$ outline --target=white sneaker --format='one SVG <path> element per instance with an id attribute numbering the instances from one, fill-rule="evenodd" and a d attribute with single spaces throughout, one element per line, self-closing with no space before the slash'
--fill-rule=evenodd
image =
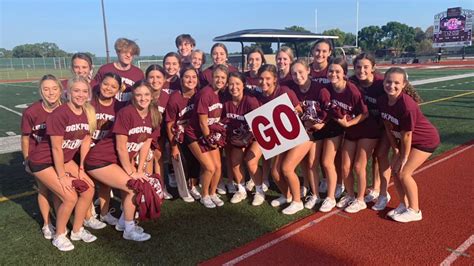
<path id="1" fill-rule="evenodd" d="M 322 212 L 330 212 L 336 205 L 336 201 L 333 199 L 326 197 L 327 198 L 323 201 L 322 205 L 319 210 Z"/>
<path id="2" fill-rule="evenodd" d="M 124 231 L 123 234 L 123 238 L 127 240 L 137 241 L 140 242 L 148 240 L 151 238 L 151 235 L 142 231 L 141 231 L 136 228 L 138 226 L 135 226 L 130 232 Z"/>
<path id="3" fill-rule="evenodd" d="M 219 207 L 223 206 L 224 204 L 224 200 L 223 202 L 217 194 L 213 194 L 215 195 L 210 195 L 210 198 L 215 205 Z"/>
<path id="4" fill-rule="evenodd" d="M 336 205 L 339 208 L 346 208 L 351 202 L 355 200 L 355 197 L 352 197 L 348 195 L 343 196 L 341 199 L 340 199 Z"/>
<path id="5" fill-rule="evenodd" d="M 381 195 L 378 197 L 376 202 L 372 208 L 372 209 L 376 211 L 380 211 L 385 209 L 388 202 L 390 202 L 391 197 L 389 193 L 387 191 L 387 196 Z"/>
<path id="6" fill-rule="evenodd" d="M 303 198 L 307 195 L 308 191 L 309 191 L 307 187 L 303 186 L 301 186 L 300 189 L 300 193 L 301 193 L 300 197 Z"/>
<path id="7" fill-rule="evenodd" d="M 220 182 L 217 187 L 217 193 L 221 195 L 225 195 L 226 193 L 226 187 L 224 183 L 222 182 Z"/>
<path id="8" fill-rule="evenodd" d="M 292 202 L 292 198 L 286 198 L 285 196 L 281 195 L 280 197 L 271 201 L 271 206 L 276 207 L 278 207 L 284 204 Z"/>
<path id="9" fill-rule="evenodd" d="M 194 185 L 189 191 L 192 197 L 196 200 L 197 200 L 201 199 L 201 195 L 200 193 Z"/>
<path id="10" fill-rule="evenodd" d="M 295 201 L 291 202 L 289 206 L 282 210 L 282 213 L 288 215 L 292 215 L 304 209 L 304 207 L 303 202 L 293 202 Z"/>
<path id="11" fill-rule="evenodd" d="M 326 193 L 327 191 L 327 183 L 326 179 L 321 179 L 320 181 L 319 188 L 318 188 L 320 193 Z"/>
<path id="12" fill-rule="evenodd" d="M 247 198 L 247 194 L 246 192 L 236 191 L 238 192 L 234 193 L 233 197 L 231 198 L 230 202 L 234 204 L 237 203 L 238 203 Z"/>
<path id="13" fill-rule="evenodd" d="M 323 200 L 318 197 L 319 196 L 313 195 L 311 195 L 306 198 L 306 203 L 304 205 L 305 208 L 308 209 L 313 209 L 315 205 L 321 202 Z"/>
<path id="14" fill-rule="evenodd" d="M 349 213 L 356 213 L 362 210 L 367 208 L 365 201 L 361 201 L 357 199 L 356 199 L 351 202 L 350 202 L 349 206 L 348 206 L 343 210 Z"/>
<path id="15" fill-rule="evenodd" d="M 163 191 L 163 196 L 165 200 L 169 200 L 173 199 L 173 197 L 168 191 L 164 190 Z"/>
<path id="16" fill-rule="evenodd" d="M 404 212 L 393 216 L 393 220 L 400 222 L 405 223 L 422 220 L 422 213 L 420 209 L 418 212 L 412 209 L 413 208 L 409 208 Z"/>
<path id="17" fill-rule="evenodd" d="M 125 225 L 120 225 L 122 224 L 118 223 L 115 226 L 115 228 L 116 230 L 121 232 L 125 231 Z M 139 226 L 136 224 L 134 228 L 135 228 L 135 230 L 140 232 L 144 232 L 144 229 L 140 226 Z"/>
<path id="18" fill-rule="evenodd" d="M 230 194 L 232 194 L 236 193 L 236 188 L 234 183 L 232 182 L 230 183 L 228 183 L 224 186 L 226 186 L 227 190 Z"/>
<path id="19" fill-rule="evenodd" d="M 200 199 L 200 202 L 207 208 L 214 208 L 216 207 L 215 203 L 211 200 L 210 196 L 205 196 Z"/>
<path id="20" fill-rule="evenodd" d="M 101 221 L 108 224 L 113 226 L 117 224 L 118 223 L 118 219 L 114 217 L 111 213 L 112 213 L 116 210 L 112 209 L 104 216 L 100 215 L 100 221 Z"/>
<path id="21" fill-rule="evenodd" d="M 61 251 L 70 251 L 74 249 L 74 246 L 71 241 L 67 238 L 66 233 L 59 235 L 54 237 L 52 244 L 56 247 Z"/>
<path id="22" fill-rule="evenodd" d="M 262 184 L 262 190 L 265 192 L 267 192 L 270 186 L 269 180 L 264 180 Z"/>
<path id="23" fill-rule="evenodd" d="M 335 198 L 337 198 L 341 197 L 343 193 L 345 190 L 344 184 L 338 184 L 336 185 Z"/>
<path id="24" fill-rule="evenodd" d="M 42 231 L 44 238 L 49 240 L 53 238 L 55 234 L 55 227 L 51 224 L 47 224 L 42 227 Z"/>
<path id="25" fill-rule="evenodd" d="M 407 208 L 406 207 L 404 203 L 400 203 L 396 208 L 392 210 L 387 213 L 387 216 L 393 219 L 394 217 L 395 216 L 400 214 L 406 211 Z"/>
<path id="26" fill-rule="evenodd" d="M 255 186 L 255 184 L 253 180 L 251 179 L 248 181 L 247 182 L 245 186 L 247 191 L 249 191 L 249 192 L 253 190 Z"/>
<path id="27" fill-rule="evenodd" d="M 177 183 L 176 180 L 175 175 L 174 173 L 170 173 L 168 176 L 169 180 L 169 183 L 170 187 L 175 188 L 177 187 Z"/>
<path id="28" fill-rule="evenodd" d="M 187 203 L 191 203 L 195 201 L 193 197 L 192 196 L 188 196 L 186 197 L 182 197 L 183 201 Z"/>
<path id="29" fill-rule="evenodd" d="M 102 229 L 106 227 L 106 224 L 98 220 L 95 216 L 91 216 L 88 220 L 84 220 L 84 226 L 87 227 L 94 229 Z"/>
<path id="30" fill-rule="evenodd" d="M 93 235 L 87 230 L 85 230 L 82 226 L 79 231 L 80 232 L 75 233 L 74 231 L 71 231 L 70 237 L 72 241 L 77 241 L 81 240 L 87 243 L 93 242 L 93 241 L 97 240 L 97 237 Z"/>
<path id="31" fill-rule="evenodd" d="M 379 192 L 376 191 L 372 189 L 369 189 L 369 193 L 365 196 L 364 201 L 367 203 L 371 202 L 375 202 L 379 196 Z"/>
<path id="32" fill-rule="evenodd" d="M 258 206 L 264 203 L 265 201 L 265 194 L 257 191 L 254 196 L 252 203 L 253 206 Z"/>

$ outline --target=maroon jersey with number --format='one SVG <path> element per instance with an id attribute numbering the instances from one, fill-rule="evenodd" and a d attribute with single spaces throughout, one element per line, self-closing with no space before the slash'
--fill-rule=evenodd
<path id="1" fill-rule="evenodd" d="M 306 92 L 302 92 L 297 84 L 293 83 L 291 88 L 295 93 L 299 101 L 303 111 L 303 114 L 307 113 L 307 109 L 311 107 L 315 107 L 317 111 L 317 117 L 313 117 L 313 118 L 321 121 L 325 121 L 327 117 L 326 108 L 330 103 L 330 99 L 331 97 L 330 92 L 319 83 L 311 81 L 310 87 Z"/>
<path id="2" fill-rule="evenodd" d="M 199 122 L 199 115 L 208 115 L 208 126 L 219 122 L 221 117 L 222 111 L 223 106 L 219 99 L 219 95 L 214 92 L 213 88 L 209 85 L 200 90 L 197 94 L 195 98 L 195 112 L 192 113 L 187 126 L 185 130 L 185 134 L 192 139 L 195 140 L 202 136 L 202 133 Z"/>
<path id="3" fill-rule="evenodd" d="M 294 107 L 298 106 L 299 105 L 299 101 L 294 91 L 289 88 L 286 86 L 277 86 L 273 93 L 271 95 L 267 96 L 262 93 L 264 92 L 256 92 L 255 95 L 258 100 L 262 105 L 272 100 L 285 93 L 287 93 L 287 94 L 290 99 L 290 100 Z"/>
<path id="4" fill-rule="evenodd" d="M 361 114 L 368 113 L 368 109 L 363 99 L 362 95 L 356 86 L 352 82 L 348 81 L 345 88 L 342 92 L 337 92 L 332 88 L 331 84 L 327 85 L 332 89 L 329 90 L 331 94 L 331 109 L 328 111 L 332 114 L 333 118 L 341 118 L 345 116 L 350 120 Z M 358 139 L 359 134 L 361 129 L 361 123 L 347 128 L 345 128 L 347 138 L 353 140 Z"/>
<path id="5" fill-rule="evenodd" d="M 244 115 L 253 110 L 259 107 L 260 105 L 257 99 L 252 95 L 248 93 L 244 93 L 243 97 L 240 103 L 236 105 L 233 101 L 231 97 L 226 97 L 223 103 L 222 118 L 223 122 L 227 127 L 227 131 L 231 132 L 235 129 L 247 126 Z"/>
<path id="6" fill-rule="evenodd" d="M 118 111 L 125 106 L 125 103 L 118 101 L 114 98 L 112 103 L 107 106 L 102 104 L 98 99 L 94 99 L 91 101 L 91 105 L 94 106 L 96 112 L 97 128 L 92 136 L 92 146 L 98 143 L 102 139 L 111 133 L 112 128 L 115 120 L 115 116 Z"/>
<path id="7" fill-rule="evenodd" d="M 293 86 L 294 82 L 292 78 L 290 71 L 285 77 L 281 78 L 279 76 L 278 80 L 278 84 L 281 86 L 285 86 L 289 87 Z"/>
<path id="8" fill-rule="evenodd" d="M 328 71 L 328 67 L 320 71 L 315 71 L 311 65 L 311 67 L 310 76 L 313 82 L 314 81 L 324 85 L 328 85 L 330 82 L 328 78 L 327 77 Z"/>
<path id="9" fill-rule="evenodd" d="M 132 96 L 131 93 L 131 88 L 136 82 L 145 79 L 143 71 L 139 68 L 132 65 L 130 69 L 125 71 L 120 70 L 115 67 L 114 63 L 110 63 L 104 65 L 100 67 L 97 73 L 94 78 L 94 82 L 99 85 L 105 74 L 109 72 L 114 73 L 120 75 L 122 82 L 122 87 L 120 91 L 116 95 L 116 99 L 122 102 L 129 102 Z"/>
<path id="10" fill-rule="evenodd" d="M 152 125 L 150 112 L 145 118 L 141 117 L 136 108 L 132 105 L 128 105 L 120 110 L 116 115 L 115 122 L 112 129 L 113 134 L 109 134 L 106 138 L 98 142 L 89 152 L 86 159 L 86 164 L 92 166 L 102 165 L 105 163 L 111 163 L 120 164 L 118 154 L 116 148 L 116 135 L 124 135 L 128 137 L 126 144 L 129 158 L 134 158 L 140 150 L 146 140 L 152 137 Z"/>
<path id="11" fill-rule="evenodd" d="M 204 88 L 206 86 L 210 84 L 212 84 L 212 73 L 214 66 L 211 66 L 209 67 L 200 73 L 200 78 L 199 76 L 200 82 L 200 88 Z M 234 72 L 238 72 L 238 69 L 231 65 L 227 65 L 229 74 L 230 73 Z"/>
<path id="12" fill-rule="evenodd" d="M 46 121 L 46 132 L 47 138 L 43 138 L 41 142 L 36 147 L 34 152 L 29 159 L 33 164 L 49 164 L 53 163 L 52 151 L 50 136 L 62 136 L 63 138 L 62 146 L 64 157 L 64 161 L 65 163 L 73 159 L 74 156 L 81 146 L 83 140 L 89 133 L 89 126 L 86 114 L 83 112 L 79 115 L 75 114 L 66 103 L 55 109 L 48 117 Z"/>
<path id="13" fill-rule="evenodd" d="M 388 103 L 388 97 L 386 94 L 379 97 L 377 102 L 382 119 L 389 122 L 391 126 L 391 132 L 397 139 L 401 139 L 401 131 L 412 131 L 412 146 L 418 146 L 428 148 L 436 148 L 440 142 L 439 134 L 437 130 L 422 113 L 420 108 L 416 102 L 411 97 L 405 93 L 402 93 L 394 105 L 390 106 Z"/>
<path id="14" fill-rule="evenodd" d="M 29 142 L 28 155 L 30 155 L 36 146 L 46 135 L 46 119 L 51 114 L 44 110 L 42 104 L 42 100 L 34 103 L 25 110 L 22 117 L 21 126 L 22 135 L 26 136 L 27 134 L 29 137 Z"/>

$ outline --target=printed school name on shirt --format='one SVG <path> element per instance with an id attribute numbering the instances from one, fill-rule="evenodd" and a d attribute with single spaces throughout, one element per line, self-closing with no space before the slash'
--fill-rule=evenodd
<path id="1" fill-rule="evenodd" d="M 194 108 L 194 104 L 191 104 L 182 109 L 179 113 L 179 117 L 183 117 L 188 111 L 192 111 Z"/>
<path id="2" fill-rule="evenodd" d="M 226 118 L 235 119 L 239 121 L 245 121 L 245 117 L 242 115 L 237 114 L 233 113 L 227 113 L 226 116 Z"/>
<path id="3" fill-rule="evenodd" d="M 352 111 L 352 106 L 350 106 L 346 104 L 335 99 L 332 99 L 331 101 L 333 106 L 338 106 L 347 111 Z"/>
<path id="4" fill-rule="evenodd" d="M 382 119 L 389 121 L 389 122 L 398 126 L 399 124 L 399 120 L 391 115 L 387 113 L 383 112 L 379 113 L 381 114 Z M 391 131 L 394 136 L 398 139 L 401 139 L 401 135 L 400 132 L 396 131 L 392 129 Z"/>
<path id="5" fill-rule="evenodd" d="M 322 77 L 318 77 L 320 78 L 313 78 L 312 81 L 322 84 L 329 84 L 330 82 L 328 78 Z"/>
<path id="6" fill-rule="evenodd" d="M 67 126 L 65 132 L 71 132 L 78 131 L 82 130 L 89 131 L 89 124 L 85 123 L 77 123 L 79 124 L 75 124 Z"/>
<path id="7" fill-rule="evenodd" d="M 46 129 L 46 123 L 41 123 L 43 124 L 36 125 L 32 127 L 32 130 L 33 132 Z M 34 133 L 32 133 L 32 137 L 39 143 L 43 138 L 43 137 L 38 135 Z"/>

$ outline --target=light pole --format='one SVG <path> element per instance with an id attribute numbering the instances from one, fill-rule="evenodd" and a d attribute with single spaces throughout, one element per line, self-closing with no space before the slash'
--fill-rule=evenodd
<path id="1" fill-rule="evenodd" d="M 104 31 L 105 40 L 106 52 L 106 62 L 109 63 L 110 61 L 109 51 L 108 44 L 107 28 L 106 25 L 105 11 L 104 4 L 104 0 L 101 0 L 102 10 L 103 21 Z"/>
<path id="2" fill-rule="evenodd" d="M 317 9 L 315 9 L 315 33 L 318 33 L 318 29 L 317 18 Z"/>
<path id="3" fill-rule="evenodd" d="M 356 44 L 355 42 L 356 49 L 358 46 L 358 36 L 359 20 L 359 0 L 356 0 Z"/>

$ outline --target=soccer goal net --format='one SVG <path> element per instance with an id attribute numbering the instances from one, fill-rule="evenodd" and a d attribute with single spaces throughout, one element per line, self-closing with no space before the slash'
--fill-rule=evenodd
<path id="1" fill-rule="evenodd" d="M 163 65 L 163 60 L 161 59 L 150 59 L 148 60 L 138 60 L 137 64 L 139 68 L 145 71 L 147 67 L 153 64 Z"/>

